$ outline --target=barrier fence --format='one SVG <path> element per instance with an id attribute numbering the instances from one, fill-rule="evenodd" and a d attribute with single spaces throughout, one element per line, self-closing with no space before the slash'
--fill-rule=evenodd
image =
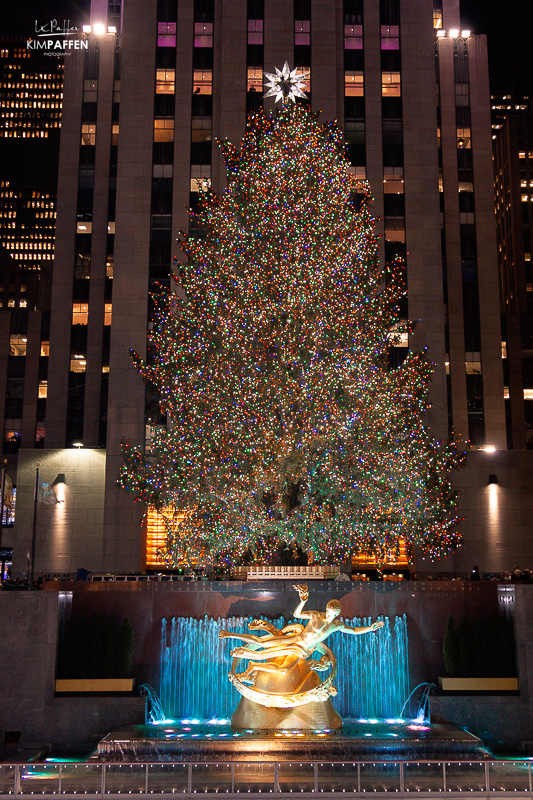
<path id="1" fill-rule="evenodd" d="M 199 794 L 321 794 L 328 793 L 393 795 L 432 794 L 441 793 L 492 796 L 510 793 L 533 797 L 532 760 L 517 760 L 503 761 L 443 761 L 247 762 L 231 762 L 83 763 L 62 762 L 8 765 L 0 763 L 0 797 L 38 795 L 42 797 L 84 795 L 106 797 L 128 794 L 136 795 Z"/>

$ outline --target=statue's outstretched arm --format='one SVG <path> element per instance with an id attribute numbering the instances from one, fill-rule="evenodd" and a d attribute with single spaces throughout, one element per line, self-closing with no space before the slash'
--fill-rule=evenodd
<path id="1" fill-rule="evenodd" d="M 300 602 L 294 612 L 294 617 L 301 619 L 311 619 L 311 612 L 303 612 L 303 608 L 308 599 L 309 595 L 308 589 L 307 585 L 302 584 L 298 584 L 293 586 L 297 591 L 300 598 Z"/>
<path id="2" fill-rule="evenodd" d="M 357 627 L 357 628 L 349 626 L 344 622 L 341 629 L 340 627 L 341 632 L 342 632 L 354 635 L 364 634 L 366 633 L 373 632 L 384 626 L 384 621 L 378 621 L 367 627 Z"/>

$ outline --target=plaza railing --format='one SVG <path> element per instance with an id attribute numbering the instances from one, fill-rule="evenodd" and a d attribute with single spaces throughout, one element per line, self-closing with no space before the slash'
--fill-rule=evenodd
<path id="1" fill-rule="evenodd" d="M 280 796 L 299 795 L 337 794 L 411 797 L 444 794 L 455 796 L 492 797 L 511 794 L 533 798 L 532 759 L 460 761 L 382 761 L 306 762 L 298 760 L 291 762 L 171 762 L 146 763 L 52 762 L 25 764 L 0 764 L 0 797 L 27 796 L 53 797 L 58 795 L 118 798 L 123 795 L 151 796 L 180 795 L 246 795 L 273 794 Z"/>

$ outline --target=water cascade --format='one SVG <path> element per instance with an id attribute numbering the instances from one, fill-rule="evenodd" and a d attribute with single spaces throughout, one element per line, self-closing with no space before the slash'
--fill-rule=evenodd
<path id="1" fill-rule="evenodd" d="M 163 617 L 161 630 L 160 677 L 159 694 L 165 717 L 175 719 L 228 719 L 239 701 L 239 695 L 229 682 L 227 676 L 231 663 L 229 643 L 219 639 L 219 630 L 224 629 L 237 632 L 246 631 L 248 618 L 234 617 L 226 619 L 205 617 L 201 619 L 175 617 L 168 621 Z M 385 626 L 374 635 L 357 636 L 335 633 L 328 640 L 328 645 L 336 655 L 338 663 L 338 673 L 335 683 L 339 692 L 333 703 L 342 718 L 387 718 L 398 717 L 408 691 L 408 655 L 406 618 L 404 614 L 392 620 L 384 618 Z M 369 619 L 354 618 L 345 620 L 351 626 L 359 627 L 371 624 Z M 273 623 L 280 628 L 287 624 L 280 618 Z"/>

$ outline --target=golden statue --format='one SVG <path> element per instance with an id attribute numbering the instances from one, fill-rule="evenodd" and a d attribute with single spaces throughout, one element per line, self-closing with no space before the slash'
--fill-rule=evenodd
<path id="1" fill-rule="evenodd" d="M 237 638 L 247 645 L 234 648 L 231 654 L 233 659 L 229 679 L 243 698 L 232 718 L 232 725 L 237 728 L 336 728 L 342 726 L 342 721 L 331 705 L 329 698 L 338 694 L 333 682 L 337 671 L 335 655 L 323 642 L 334 631 L 357 635 L 379 630 L 384 624 L 381 620 L 367 627 L 353 628 L 338 619 L 342 608 L 338 600 L 332 600 L 327 603 L 325 613 L 312 610 L 303 611 L 309 596 L 307 585 L 295 585 L 300 601 L 293 615 L 298 619 L 308 620 L 307 624 L 293 623 L 279 630 L 270 623 L 262 620 L 253 620 L 249 625 L 250 630 L 262 630 L 268 632 L 263 636 L 252 634 L 236 634 L 226 631 L 220 631 L 220 638 Z M 235 666 L 241 658 L 250 661 L 245 671 L 235 672 Z M 289 711 L 311 703 L 323 705 L 295 712 Z M 326 671 L 331 668 L 331 673 L 321 682 L 316 673 Z M 310 658 L 316 651 L 321 656 L 318 660 Z"/>

